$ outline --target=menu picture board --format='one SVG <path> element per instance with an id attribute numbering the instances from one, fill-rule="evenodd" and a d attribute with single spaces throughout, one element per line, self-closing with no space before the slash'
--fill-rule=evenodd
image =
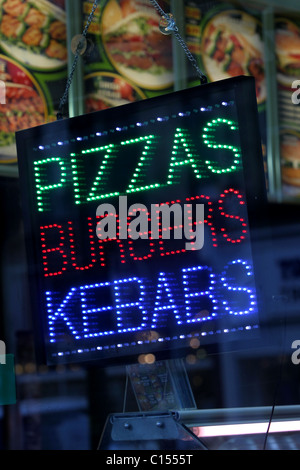
<path id="1" fill-rule="evenodd" d="M 259 332 L 260 316 L 260 297 L 255 268 L 262 256 L 256 257 L 251 237 L 265 203 L 265 191 L 254 79 L 250 77 L 237 77 L 88 114 L 18 132 L 17 137 L 19 169 L 28 257 L 33 316 L 37 327 L 36 338 L 43 360 L 50 364 L 96 361 L 100 364 L 123 361 L 134 363 L 140 354 L 150 353 L 159 358 L 206 345 L 214 347 L 249 340 Z"/>
<path id="2" fill-rule="evenodd" d="M 64 1 L 58 0 L 29 0 L 21 1 L 1 0 L 0 31 L 0 74 L 1 86 L 0 119 L 0 164 L 16 163 L 17 157 L 15 138 L 15 132 L 22 129 L 29 128 L 54 120 L 60 97 L 63 93 L 66 81 L 67 73 L 66 17 L 64 9 Z"/>
<path id="3" fill-rule="evenodd" d="M 258 105 L 264 104 L 266 98 L 266 87 L 264 69 L 264 56 L 262 36 L 262 30 L 260 22 L 254 17 L 242 10 L 232 9 L 215 12 L 207 15 L 203 22 L 202 28 L 201 43 L 202 60 L 206 73 L 211 81 L 228 78 L 233 76 L 242 75 L 250 75 L 255 77 L 256 93 Z"/>
<path id="4" fill-rule="evenodd" d="M 300 121 L 299 94 L 298 90 L 300 73 L 300 16 L 291 18 L 277 15 L 275 19 L 275 36 L 276 40 L 275 47 L 277 70 L 278 98 L 278 117 L 280 129 L 280 146 L 281 168 L 282 192 L 284 198 L 299 198 L 300 194 Z"/>
<path id="5" fill-rule="evenodd" d="M 267 93 L 264 66 L 264 49 L 262 23 L 258 10 L 256 15 L 248 11 L 241 2 L 226 2 L 219 0 L 208 2 L 204 0 L 195 1 L 185 0 L 185 32 L 188 47 L 197 59 L 203 71 L 211 82 L 241 75 L 251 76 L 255 78 L 257 100 L 259 111 L 263 111 Z M 196 77 L 189 76 L 190 81 L 194 82 Z"/>
<path id="6" fill-rule="evenodd" d="M 255 78 L 256 93 L 259 115 L 259 121 L 262 145 L 262 152 L 267 187 L 269 185 L 268 164 L 266 109 L 267 93 L 265 63 L 265 50 L 261 10 L 250 7 L 239 1 L 230 1 L 216 0 L 212 1 L 200 0 L 196 1 L 185 0 L 185 34 L 187 45 L 197 61 L 202 71 L 207 76 L 209 83 L 240 75 L 251 76 Z M 188 70 L 188 81 L 191 86 L 195 85 L 197 81 L 191 65 Z"/>
<path id="7" fill-rule="evenodd" d="M 168 92 L 173 90 L 173 63 L 172 40 L 171 36 L 162 34 L 159 28 L 161 16 L 148 0 L 105 0 L 97 9 L 92 23 L 89 29 L 89 36 L 94 48 L 85 61 L 84 73 L 85 77 L 85 112 L 95 111 L 133 102 Z M 85 23 L 93 5 L 93 1 L 82 1 Z M 163 1 L 159 3 L 166 12 L 170 10 L 170 1 Z"/>

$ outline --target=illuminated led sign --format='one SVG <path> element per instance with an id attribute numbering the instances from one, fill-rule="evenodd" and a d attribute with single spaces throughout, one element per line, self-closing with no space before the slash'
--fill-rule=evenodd
<path id="1" fill-rule="evenodd" d="M 87 115 L 53 123 L 17 133 L 17 146 L 34 318 L 38 326 L 36 337 L 49 364 L 88 361 L 132 360 L 141 353 L 150 352 L 158 355 L 187 348 L 192 338 L 197 337 L 202 346 L 247 337 L 260 326 L 253 247 L 251 243 L 252 217 L 264 198 L 264 184 L 254 85 L 251 77 L 238 77 Z"/>

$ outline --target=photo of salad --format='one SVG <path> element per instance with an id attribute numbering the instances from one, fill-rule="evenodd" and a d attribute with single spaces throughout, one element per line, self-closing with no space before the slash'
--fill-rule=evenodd
<path id="1" fill-rule="evenodd" d="M 263 44 L 261 36 L 260 26 L 258 22 L 255 18 L 248 14 L 238 10 L 229 10 L 217 14 L 206 23 L 203 29 L 201 47 L 202 59 L 207 76 L 212 81 L 224 79 L 235 76 L 242 75 L 250 75 L 255 78 L 256 88 L 256 92 L 258 104 L 265 102 L 266 98 L 266 88 L 264 66 Z"/>
<path id="2" fill-rule="evenodd" d="M 148 1 L 140 0 L 109 0 L 103 11 L 101 22 L 101 30 L 103 43 L 107 54 L 112 64 L 119 73 L 139 86 L 150 89 L 162 89 L 171 86 L 173 82 L 172 42 L 170 36 L 163 35 L 159 29 L 159 23 L 161 18 L 156 11 Z"/>
<path id="3" fill-rule="evenodd" d="M 3 50 L 27 66 L 39 69 L 47 70 L 60 67 L 66 64 L 67 60 L 66 29 L 66 23 L 65 12 L 56 5 L 44 0 L 0 0 L 1 13 L 0 16 L 0 43 Z"/>
<path id="4" fill-rule="evenodd" d="M 45 99 L 39 86 L 32 76 L 24 69 L 20 65 L 4 56 L 0 55 L 0 79 L 5 85 L 3 100 L 0 105 L 0 163 L 12 163 L 16 161 L 15 132 L 21 130 L 37 126 L 45 123 L 47 119 L 47 107 Z"/>

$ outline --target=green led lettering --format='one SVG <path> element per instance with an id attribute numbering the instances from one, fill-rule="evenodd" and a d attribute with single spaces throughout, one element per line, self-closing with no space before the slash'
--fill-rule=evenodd
<path id="1" fill-rule="evenodd" d="M 154 155 L 154 151 L 155 135 L 150 135 L 146 136 L 128 140 L 121 142 L 121 145 L 131 145 L 136 143 L 145 142 L 142 152 L 127 189 L 126 188 L 126 192 L 129 193 L 151 189 L 159 187 L 161 185 L 158 183 L 148 184 L 148 185 L 144 183 L 147 171 L 155 154 Z"/>
<path id="2" fill-rule="evenodd" d="M 226 165 L 222 166 L 215 161 L 210 160 L 206 160 L 205 163 L 207 167 L 212 173 L 219 174 L 229 173 L 237 170 L 239 166 L 241 157 L 240 150 L 237 146 L 229 145 L 218 143 L 215 137 L 216 130 L 222 126 L 226 126 L 230 128 L 229 129 L 234 131 L 238 129 L 238 125 L 233 121 L 226 119 L 221 118 L 217 118 L 207 123 L 203 130 L 202 138 L 204 143 L 208 148 L 215 149 L 229 150 L 232 154 L 232 158 L 231 162 L 227 167 Z"/>
<path id="3" fill-rule="evenodd" d="M 116 147 L 113 143 L 105 146 L 94 148 L 82 151 L 83 155 L 94 153 L 104 152 L 104 156 L 100 166 L 99 170 L 91 188 L 86 200 L 89 202 L 92 201 L 120 195 L 118 191 L 114 192 L 110 192 L 105 194 L 100 193 L 105 190 L 105 186 L 109 180 L 109 175 L 113 162 L 117 155 L 115 151 Z"/>
<path id="4" fill-rule="evenodd" d="M 68 178 L 72 179 L 75 204 L 84 204 L 94 201 L 102 201 L 107 198 L 121 196 L 122 192 L 110 190 L 112 172 L 118 171 L 116 163 L 117 157 L 120 162 L 119 168 L 125 169 L 123 179 L 127 179 L 123 193 L 128 194 L 157 188 L 167 185 L 180 184 L 182 170 L 189 168 L 197 179 L 208 178 L 211 173 L 221 175 L 240 170 L 241 152 L 240 148 L 229 140 L 229 144 L 222 143 L 222 134 L 231 137 L 231 132 L 238 130 L 238 124 L 232 120 L 221 118 L 217 118 L 210 121 L 202 128 L 202 142 L 209 150 L 204 150 L 205 157 L 199 154 L 188 129 L 176 128 L 171 146 L 170 162 L 165 181 L 161 183 L 149 181 L 150 173 L 155 158 L 160 158 L 160 152 L 164 151 L 159 144 L 159 140 L 165 137 L 158 135 L 148 135 L 121 141 L 117 144 L 109 144 L 83 150 L 79 154 L 72 153 L 66 157 L 52 157 L 34 162 L 34 174 L 38 212 L 49 210 L 49 204 L 50 196 L 55 195 L 55 191 L 64 187 L 68 183 L 67 172 L 71 173 Z M 133 146 L 133 150 L 136 161 L 133 174 L 128 176 L 129 168 L 124 161 L 131 150 L 129 146 Z M 92 171 L 89 165 L 93 160 L 95 165 L 93 179 L 89 180 Z M 128 155 L 131 162 L 132 156 Z"/>
<path id="5" fill-rule="evenodd" d="M 80 192 L 81 182 L 83 177 L 84 171 L 82 164 L 82 160 L 81 155 L 78 162 L 78 160 L 75 153 L 73 153 L 69 156 L 71 156 L 71 168 L 73 184 L 74 192 L 74 196 L 75 204 L 80 204 L 82 201 L 82 196 Z"/>
<path id="6" fill-rule="evenodd" d="M 180 181 L 181 170 L 183 166 L 189 165 L 192 169 L 196 177 L 200 179 L 202 176 L 196 163 L 195 156 L 195 151 L 190 137 L 187 131 L 178 127 L 174 136 L 172 153 L 167 179 L 167 184 L 178 184 Z"/>
<path id="7" fill-rule="evenodd" d="M 51 191 L 61 188 L 66 184 L 67 180 L 67 169 L 65 163 L 62 158 L 58 157 L 53 157 L 33 162 L 34 168 L 34 174 L 36 189 L 38 211 L 41 212 L 45 211 L 47 207 L 47 201 L 46 196 L 50 194 Z M 49 184 L 49 168 L 54 165 L 58 166 L 60 175 L 59 180 L 53 183 Z"/>

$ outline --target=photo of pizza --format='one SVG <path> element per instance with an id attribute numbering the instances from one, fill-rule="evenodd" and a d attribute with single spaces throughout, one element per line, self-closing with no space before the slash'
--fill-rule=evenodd
<path id="1" fill-rule="evenodd" d="M 0 20 L 0 43 L 3 50 L 26 66 L 42 70 L 50 70 L 64 66 L 67 62 L 66 27 L 66 19 L 64 10 L 52 3 L 46 0 L 0 0 L 1 11 Z"/>
<path id="2" fill-rule="evenodd" d="M 203 64 L 206 74 L 211 81 L 219 80 L 241 75 L 252 75 L 255 79 L 257 100 L 259 105 L 266 101 L 266 88 L 264 66 L 263 42 L 261 36 L 261 30 L 259 22 L 255 18 L 248 14 L 238 10 L 228 10 L 215 15 L 206 22 L 202 31 L 201 50 Z"/>
<path id="3" fill-rule="evenodd" d="M 144 0 L 109 0 L 103 11 L 101 22 L 101 30 L 103 43 L 107 54 L 112 64 L 119 73 L 141 87 L 149 89 L 162 89 L 171 86 L 173 81 L 172 42 L 171 37 L 161 33 L 159 29 L 159 23 L 161 18 L 152 5 Z"/>

